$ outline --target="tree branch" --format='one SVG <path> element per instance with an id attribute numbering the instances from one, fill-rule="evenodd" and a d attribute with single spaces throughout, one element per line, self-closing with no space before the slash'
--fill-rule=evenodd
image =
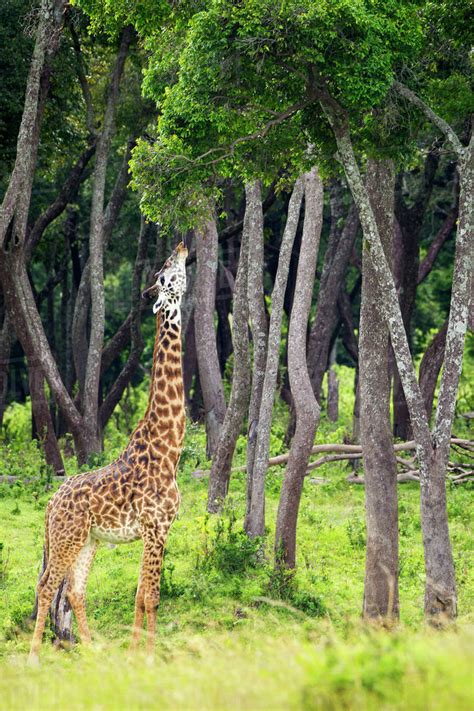
<path id="1" fill-rule="evenodd" d="M 432 269 L 439 253 L 442 247 L 454 228 L 459 215 L 458 204 L 451 211 L 430 245 L 427 253 L 419 266 L 417 284 L 420 284 L 428 276 Z"/>
<path id="2" fill-rule="evenodd" d="M 463 156 L 464 148 L 456 134 L 450 125 L 433 111 L 419 96 L 399 81 L 394 81 L 393 87 L 397 92 L 420 110 L 426 117 L 430 121 L 444 134 L 455 152 L 459 157 Z"/>
<path id="3" fill-rule="evenodd" d="M 26 259 L 27 263 L 46 228 L 60 215 L 71 201 L 75 198 L 80 184 L 85 176 L 85 168 L 94 154 L 96 149 L 95 143 L 93 143 L 80 156 L 62 186 L 56 198 L 37 219 L 29 231 L 25 248 Z"/>

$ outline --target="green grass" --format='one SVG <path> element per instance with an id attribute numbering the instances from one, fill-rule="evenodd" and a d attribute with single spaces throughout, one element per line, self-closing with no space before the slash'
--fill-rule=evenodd
<path id="1" fill-rule="evenodd" d="M 44 509 L 49 496 L 40 485 L 0 486 L 0 709 L 171 709 L 473 709 L 474 701 L 471 660 L 474 649 L 474 571 L 472 565 L 472 488 L 448 486 L 448 503 L 458 585 L 460 615 L 455 627 L 440 632 L 426 628 L 422 617 L 424 576 L 419 510 L 419 492 L 416 484 L 399 486 L 401 624 L 390 632 L 361 624 L 365 548 L 364 489 L 346 483 L 348 469 L 340 463 L 326 466 L 317 473 L 330 481 L 322 486 L 305 481 L 298 531 L 298 567 L 294 580 L 276 578 L 271 565 L 274 526 L 283 469 L 270 469 L 266 481 L 267 507 L 266 563 L 257 556 L 258 544 L 249 543 L 241 528 L 245 506 L 245 475 L 233 475 L 227 508 L 220 519 L 205 514 L 208 480 L 192 478 L 192 470 L 205 467 L 203 431 L 193 425 L 188 431 L 179 474 L 183 505 L 169 537 L 165 560 L 155 662 L 130 657 L 127 650 L 142 543 L 99 549 L 89 580 L 88 614 L 95 641 L 91 649 L 56 650 L 45 640 L 42 667 L 37 671 L 25 667 L 31 631 L 28 624 L 42 552 Z M 348 425 L 343 416 L 338 426 L 323 421 L 317 441 L 340 441 Z M 278 411 L 272 435 L 272 455 L 283 451 L 284 418 Z M 110 459 L 125 439 L 118 429 L 111 431 L 104 460 Z M 245 460 L 245 440 L 241 437 L 235 458 L 239 463 Z M 36 452 L 30 462 L 25 453 L 25 476 L 36 464 Z M 350 411 L 350 395 L 345 387 L 343 396 L 344 412 Z"/>

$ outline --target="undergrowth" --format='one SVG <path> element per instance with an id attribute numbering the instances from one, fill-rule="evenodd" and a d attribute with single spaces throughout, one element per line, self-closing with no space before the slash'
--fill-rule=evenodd
<path id="1" fill-rule="evenodd" d="M 206 468 L 204 431 L 198 425 L 189 425 L 180 464 L 181 511 L 171 530 L 165 555 L 158 623 L 157 659 L 150 666 L 143 656 L 132 660 L 127 654 L 142 543 L 99 549 L 91 573 L 87 595 L 88 615 L 95 641 L 91 651 L 78 647 L 69 652 L 55 650 L 45 641 L 43 667 L 37 672 L 24 668 L 31 632 L 30 618 L 43 544 L 44 509 L 57 484 L 48 490 L 50 474 L 35 443 L 18 455 L 24 424 L 20 413 L 17 435 L 11 419 L 7 445 L 0 450 L 0 463 L 7 463 L 7 472 L 21 471 L 19 482 L 0 485 L 0 707 L 7 709 L 157 708 L 246 709 L 470 709 L 474 706 L 468 660 L 473 648 L 474 588 L 471 488 L 448 484 L 448 507 L 458 586 L 460 616 L 455 628 L 440 633 L 426 629 L 422 617 L 424 577 L 418 486 L 412 483 L 399 486 L 400 570 L 401 624 L 392 632 L 364 627 L 359 621 L 363 592 L 365 545 L 364 488 L 347 484 L 348 467 L 343 463 L 328 464 L 321 474 L 327 484 L 305 482 L 299 516 L 296 572 L 291 574 L 273 567 L 274 526 L 283 470 L 270 468 L 266 482 L 266 535 L 250 541 L 241 528 L 246 508 L 245 474 L 233 474 L 228 499 L 221 517 L 206 514 L 207 478 L 193 476 L 194 470 Z M 107 431 L 105 453 L 96 459 L 96 466 L 115 457 L 127 439 L 120 412 Z M 350 426 L 342 414 L 339 423 L 322 422 L 317 441 L 342 441 Z M 272 456 L 284 451 L 284 411 L 278 403 L 272 439 Z M 350 408 L 352 394 L 341 370 L 343 413 Z M 246 440 L 241 436 L 236 449 L 236 465 L 245 462 Z M 66 463 L 69 475 L 78 470 L 73 458 Z M 139 412 L 126 416 L 136 422 Z M 133 400 L 144 406 L 141 395 Z"/>

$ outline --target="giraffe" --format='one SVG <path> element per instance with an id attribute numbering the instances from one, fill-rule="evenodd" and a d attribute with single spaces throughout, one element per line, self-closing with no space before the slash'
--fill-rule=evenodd
<path id="1" fill-rule="evenodd" d="M 144 298 L 155 298 L 153 313 L 158 314 L 149 399 L 145 414 L 130 437 L 129 443 L 118 459 L 103 468 L 74 476 L 64 482 L 48 503 L 45 520 L 45 540 L 46 568 L 38 584 L 38 610 L 29 658 L 31 663 L 37 663 L 46 619 L 52 599 L 63 578 L 67 576 L 67 595 L 76 618 L 81 641 L 88 644 L 91 640 L 85 609 L 85 592 L 88 575 L 98 545 L 102 542 L 112 544 L 127 543 L 142 538 L 144 546 L 135 603 L 135 615 L 131 647 L 136 650 L 147 615 L 147 651 L 152 654 L 155 637 L 156 613 L 160 596 L 160 581 L 165 543 L 171 525 L 178 511 L 180 499 L 176 475 L 185 429 L 185 416 L 181 360 L 181 319 L 180 306 L 186 283 L 185 262 L 188 251 L 181 242 L 156 276 L 156 282 L 143 293 Z"/>

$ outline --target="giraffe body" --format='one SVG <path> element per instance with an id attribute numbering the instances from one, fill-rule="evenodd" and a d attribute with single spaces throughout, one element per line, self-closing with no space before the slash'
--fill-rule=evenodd
<path id="1" fill-rule="evenodd" d="M 170 527 L 179 509 L 180 497 L 176 479 L 176 473 L 185 430 L 185 414 L 181 362 L 180 302 L 185 286 L 185 262 L 187 250 L 180 244 L 157 276 L 157 282 L 144 293 L 158 297 L 153 310 L 158 316 L 149 401 L 144 418 L 140 421 L 123 453 L 112 463 L 97 470 L 77 475 L 67 480 L 52 497 L 46 509 L 45 533 L 46 569 L 38 585 L 38 612 L 30 655 L 33 662 L 37 659 L 46 619 L 51 601 L 62 579 L 67 576 L 67 594 L 76 617 L 82 642 L 91 641 L 85 613 L 85 592 L 89 571 L 99 543 L 120 544 L 143 539 L 144 549 L 135 607 L 135 618 L 132 647 L 138 644 L 146 612 L 148 628 L 148 650 L 153 650 L 156 612 L 159 601 L 161 572 L 164 548 Z"/>

